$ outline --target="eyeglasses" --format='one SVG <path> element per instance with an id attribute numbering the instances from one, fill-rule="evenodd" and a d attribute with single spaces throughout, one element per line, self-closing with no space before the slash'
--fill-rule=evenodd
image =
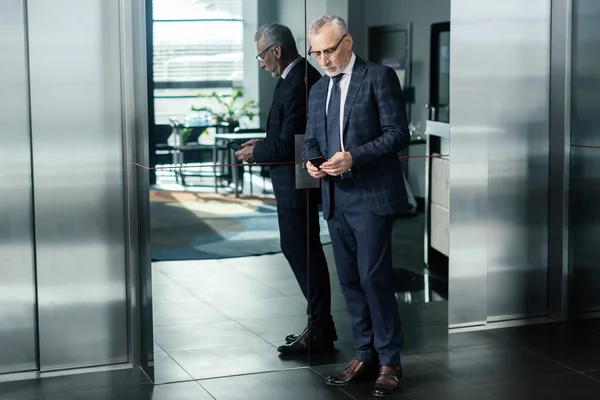
<path id="1" fill-rule="evenodd" d="M 277 44 L 272 44 L 272 45 L 268 47 L 260 53 L 259 54 L 255 56 L 257 60 L 261 62 L 264 61 L 264 54 L 270 49 Z"/>
<path id="2" fill-rule="evenodd" d="M 312 47 L 309 49 L 308 54 L 316 58 L 316 59 L 320 59 L 323 55 L 327 56 L 328 58 L 334 54 L 341 43 L 348 34 L 344 34 L 337 44 L 333 47 L 326 49 L 322 51 L 312 51 Z"/>

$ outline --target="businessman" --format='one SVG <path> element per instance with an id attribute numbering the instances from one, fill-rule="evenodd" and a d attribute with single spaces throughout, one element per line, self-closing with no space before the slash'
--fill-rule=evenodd
<path id="1" fill-rule="evenodd" d="M 309 29 L 310 53 L 327 74 L 313 86 L 309 98 L 308 119 L 303 154 L 307 169 L 313 177 L 322 179 L 323 216 L 328 222 L 338 274 L 351 322 L 356 355 L 344 371 L 328 377 L 326 381 L 331 386 L 345 386 L 378 371 L 372 395 L 376 397 L 391 396 L 399 391 L 402 372 L 400 351 L 403 343 L 403 335 L 395 295 L 391 286 L 392 268 L 391 240 L 394 216 L 408 210 L 408 200 L 398 153 L 409 145 L 409 134 L 402 90 L 396 73 L 388 67 L 364 61 L 354 54 L 352 38 L 343 19 L 333 16 L 323 16 L 313 22 Z M 318 169 L 310 160 L 323 156 L 326 160 Z"/>
<path id="2" fill-rule="evenodd" d="M 279 353 L 289 354 L 323 352 L 332 350 L 337 337 L 331 313 L 331 291 L 328 267 L 320 239 L 319 211 L 320 189 L 295 189 L 295 166 L 289 163 L 295 161 L 295 134 L 305 134 L 307 93 L 311 86 L 322 77 L 320 73 L 302 57 L 298 53 L 295 40 L 289 28 L 279 24 L 267 24 L 260 27 L 255 36 L 260 67 L 278 78 L 267 122 L 267 141 L 253 140 L 241 144 L 244 148 L 235 153 L 237 157 L 247 162 L 270 163 L 285 163 L 280 165 L 274 164 L 269 166 L 276 201 L 282 250 L 308 303 L 308 326 L 301 334 L 291 334 L 286 337 L 286 343 L 278 348 Z"/>

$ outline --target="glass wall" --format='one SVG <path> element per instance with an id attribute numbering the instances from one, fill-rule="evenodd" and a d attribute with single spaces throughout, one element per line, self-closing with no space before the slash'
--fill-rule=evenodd
<path id="1" fill-rule="evenodd" d="M 399 162 L 392 174 L 405 184 L 408 208 L 384 219 L 392 226 L 391 243 L 392 270 L 385 281 L 394 293 L 394 299 L 403 327 L 403 355 L 447 348 L 448 235 L 432 239 L 428 192 L 438 169 L 430 164 L 445 149 L 426 141 L 426 104 L 430 103 L 430 84 L 447 71 L 429 71 L 431 48 L 439 48 L 439 38 L 432 38 L 433 24 L 450 21 L 450 1 L 434 0 L 417 5 L 408 1 L 377 1 L 378 8 L 363 0 L 334 1 L 240 0 L 203 1 L 153 0 L 151 28 L 153 33 L 151 157 L 157 180 L 150 186 L 155 357 L 156 382 L 222 377 L 310 366 L 322 374 L 332 374 L 356 355 L 356 339 L 343 286 L 345 269 L 336 264 L 331 226 L 324 213 L 319 186 L 330 182 L 310 179 L 298 154 L 302 151 L 308 94 L 313 90 L 304 79 L 305 70 L 316 69 L 314 81 L 325 74 L 318 57 L 307 54 L 312 45 L 307 26 L 316 18 L 329 12 L 346 20 L 354 54 L 360 59 L 390 66 L 402 87 L 411 138 L 409 146 L 397 155 Z M 257 140 L 278 141 L 275 133 L 288 115 L 281 98 L 283 81 L 293 82 L 294 68 L 301 68 L 302 89 L 289 95 L 300 100 L 302 115 L 296 116 L 299 126 L 283 157 L 271 157 L 262 152 L 262 160 L 242 161 L 227 144 Z M 261 25 L 276 22 L 290 28 L 300 58 L 288 71 L 285 81 L 279 77 L 285 68 L 274 71 L 271 61 L 259 61 L 270 51 L 278 52 L 253 37 Z M 315 296 L 325 300 L 336 328 L 324 347 L 315 332 Z M 310 325 L 308 342 L 302 337 Z M 304 240 L 310 230 L 313 240 Z M 294 187 L 292 196 L 285 186 Z"/>

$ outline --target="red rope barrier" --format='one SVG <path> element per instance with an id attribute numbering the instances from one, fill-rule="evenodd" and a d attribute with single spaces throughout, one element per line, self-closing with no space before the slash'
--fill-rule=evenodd
<path id="1" fill-rule="evenodd" d="M 249 166 L 257 166 L 280 165 L 292 165 L 296 162 L 282 162 L 260 163 L 247 163 L 225 164 L 216 164 L 196 165 L 166 166 L 154 167 L 150 167 L 136 162 L 132 164 L 138 167 L 148 170 L 162 170 L 177 169 L 210 168 L 224 167 Z M 400 156 L 401 159 L 428 158 L 433 158 L 448 157 L 448 155 L 430 155 L 428 156 Z"/>

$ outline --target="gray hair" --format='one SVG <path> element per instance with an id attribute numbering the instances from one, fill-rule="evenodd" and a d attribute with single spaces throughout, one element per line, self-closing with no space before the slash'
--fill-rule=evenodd
<path id="1" fill-rule="evenodd" d="M 269 23 L 261 26 L 256 33 L 254 37 L 255 43 L 262 39 L 265 45 L 265 48 L 274 45 L 279 45 L 282 50 L 282 54 L 286 57 L 298 56 L 297 44 L 291 31 L 287 26 L 275 23 Z"/>
<path id="2" fill-rule="evenodd" d="M 348 32 L 346 23 L 343 18 L 337 16 L 331 15 L 323 15 L 312 22 L 309 28 L 310 35 L 317 35 L 321 28 L 327 25 L 331 24 L 340 36 L 347 34 Z"/>

